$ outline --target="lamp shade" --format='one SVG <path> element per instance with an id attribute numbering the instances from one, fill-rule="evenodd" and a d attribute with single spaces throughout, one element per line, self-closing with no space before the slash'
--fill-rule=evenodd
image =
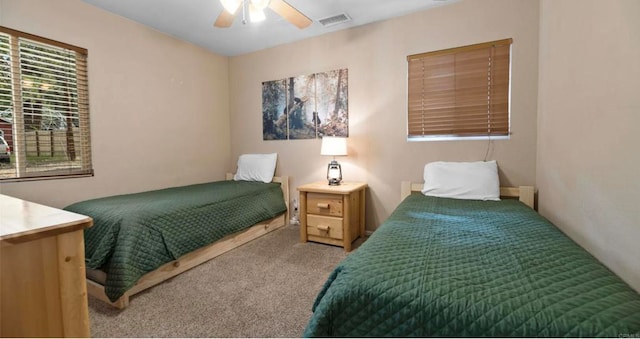
<path id="1" fill-rule="evenodd" d="M 321 155 L 338 156 L 343 156 L 347 155 L 347 138 L 343 137 L 328 136 L 324 136 L 322 139 L 321 151 Z"/>

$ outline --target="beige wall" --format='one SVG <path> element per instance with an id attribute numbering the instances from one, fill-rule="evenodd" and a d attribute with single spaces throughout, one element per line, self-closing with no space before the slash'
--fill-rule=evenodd
<path id="1" fill-rule="evenodd" d="M 537 177 L 540 212 L 634 287 L 640 292 L 640 178 L 640 51 L 640 2 L 635 0 L 609 1 L 578 0 L 548 1 L 541 2 L 540 58 Z"/>
<path id="2" fill-rule="evenodd" d="M 474 141 L 406 142 L 406 55 L 513 37 L 512 94 L 512 136 L 510 140 L 494 141 L 489 158 L 497 160 L 501 169 L 502 184 L 511 185 L 535 184 L 538 41 L 538 1 L 466 1 L 407 16 L 326 35 L 230 59 L 230 98 L 232 159 L 245 152 L 275 152 L 279 154 L 278 173 L 291 175 L 293 191 L 297 185 L 324 179 L 329 157 L 320 156 L 320 140 L 262 141 L 261 96 L 261 82 L 341 68 L 349 68 L 349 156 L 338 159 L 343 166 L 344 180 L 365 181 L 370 185 L 367 208 L 367 229 L 374 229 L 389 216 L 400 200 L 400 181 L 405 180 L 422 181 L 422 169 L 427 162 L 439 160 L 464 161 L 484 159 L 488 141 Z"/>
<path id="3" fill-rule="evenodd" d="M 6 194 L 58 207 L 83 199 L 222 179 L 230 166 L 228 59 L 160 33 L 147 27 L 86 4 L 79 0 L 0 0 L 0 25 L 86 48 L 89 53 L 89 78 L 91 130 L 95 177 L 86 178 L 0 184 L 0 193 Z"/>

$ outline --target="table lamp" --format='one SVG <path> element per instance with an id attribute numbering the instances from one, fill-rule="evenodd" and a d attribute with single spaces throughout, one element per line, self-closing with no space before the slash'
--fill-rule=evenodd
<path id="1" fill-rule="evenodd" d="M 347 142 L 345 137 L 327 136 L 322 137 L 321 155 L 326 155 L 333 156 L 333 160 L 329 164 L 327 168 L 327 176 L 328 184 L 333 186 L 336 185 L 340 185 L 342 178 L 341 165 L 335 160 L 335 156 L 347 156 Z"/>

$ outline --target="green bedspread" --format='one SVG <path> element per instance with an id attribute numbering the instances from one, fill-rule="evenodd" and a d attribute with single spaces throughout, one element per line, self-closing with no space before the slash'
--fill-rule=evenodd
<path id="1" fill-rule="evenodd" d="M 445 199 L 413 194 L 402 203 L 391 216 L 365 243 L 338 266 L 326 282 L 313 307 L 313 314 L 305 331 L 304 336 L 334 336 L 343 337 L 362 336 L 425 337 L 429 336 L 552 337 L 579 336 L 640 337 L 640 296 L 587 252 L 534 211 L 517 201 L 480 201 Z"/>
<path id="2" fill-rule="evenodd" d="M 85 230 L 86 267 L 96 269 L 102 269 L 108 273 L 104 291 L 112 301 L 117 300 L 145 274 L 185 254 L 257 223 L 278 216 L 287 210 L 279 184 L 241 181 L 222 181 L 90 200 L 70 205 L 64 209 L 93 217 L 94 226 Z"/>

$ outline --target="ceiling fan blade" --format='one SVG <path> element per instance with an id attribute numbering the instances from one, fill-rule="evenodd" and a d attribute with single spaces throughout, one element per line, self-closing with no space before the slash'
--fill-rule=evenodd
<path id="1" fill-rule="evenodd" d="M 294 25 L 301 29 L 308 27 L 313 21 L 283 0 L 270 0 L 269 7 L 275 12 Z"/>
<path id="2" fill-rule="evenodd" d="M 220 28 L 227 28 L 231 26 L 235 17 L 235 15 L 230 13 L 226 10 L 223 10 L 215 21 L 214 26 Z"/>

